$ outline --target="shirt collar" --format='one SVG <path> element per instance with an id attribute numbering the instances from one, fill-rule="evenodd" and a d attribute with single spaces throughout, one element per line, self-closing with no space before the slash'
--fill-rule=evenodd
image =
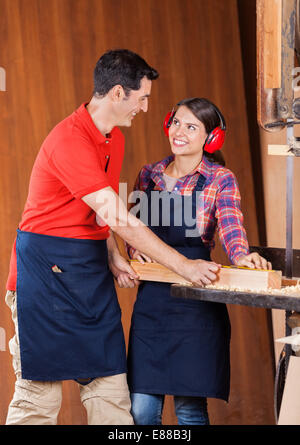
<path id="1" fill-rule="evenodd" d="M 86 107 L 87 103 L 83 103 L 75 112 L 76 115 L 79 119 L 80 123 L 89 134 L 93 140 L 94 141 L 98 144 L 103 144 L 106 140 L 111 140 L 116 130 L 115 126 L 107 137 L 102 135 L 102 134 L 95 125 Z"/>
<path id="2" fill-rule="evenodd" d="M 174 159 L 174 155 L 171 155 L 155 164 L 154 168 L 152 169 L 152 173 L 155 174 L 163 174 L 166 168 Z"/>
<path id="3" fill-rule="evenodd" d="M 207 159 L 205 155 L 203 155 L 202 159 L 196 170 L 197 172 L 207 178 L 212 175 L 212 167 L 213 163 L 212 163 Z"/>
<path id="4" fill-rule="evenodd" d="M 204 156 L 203 156 L 201 161 L 197 168 L 190 174 L 186 176 L 191 176 L 197 173 L 201 174 L 202 175 L 207 178 L 212 175 L 212 163 Z M 174 160 L 174 155 L 170 155 L 161 161 L 156 164 L 155 165 L 152 171 L 153 176 L 154 175 L 162 175 L 167 166 Z"/>

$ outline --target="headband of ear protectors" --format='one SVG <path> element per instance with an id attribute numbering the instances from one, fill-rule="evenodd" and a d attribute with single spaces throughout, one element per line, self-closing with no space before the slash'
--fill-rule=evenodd
<path id="1" fill-rule="evenodd" d="M 216 151 L 221 149 L 224 143 L 225 137 L 226 125 L 223 117 L 217 108 L 214 105 L 214 108 L 218 116 L 220 121 L 220 125 L 213 129 L 208 135 L 205 141 L 203 148 L 206 152 L 210 153 L 214 153 Z M 172 123 L 176 110 L 173 108 L 172 112 L 168 112 L 164 120 L 163 129 L 167 137 L 169 136 L 169 129 Z M 180 102 L 177 106 L 181 106 Z"/>

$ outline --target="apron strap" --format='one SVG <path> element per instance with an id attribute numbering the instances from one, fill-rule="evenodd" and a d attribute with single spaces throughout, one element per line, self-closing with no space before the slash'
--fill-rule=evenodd
<path id="1" fill-rule="evenodd" d="M 155 186 L 155 182 L 151 179 L 147 187 L 146 192 L 146 193 L 151 192 L 154 188 Z"/>
<path id="2" fill-rule="evenodd" d="M 204 175 L 200 174 L 199 173 L 199 177 L 196 185 L 194 188 L 193 192 L 198 191 L 202 191 L 204 187 L 206 181 L 206 177 Z"/>

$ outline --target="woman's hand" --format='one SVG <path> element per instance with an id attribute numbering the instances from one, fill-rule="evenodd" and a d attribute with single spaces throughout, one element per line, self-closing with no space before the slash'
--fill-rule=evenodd
<path id="1" fill-rule="evenodd" d="M 243 267 L 247 267 L 253 269 L 258 269 L 271 270 L 272 268 L 272 264 L 262 257 L 256 252 L 254 252 L 248 255 L 245 255 L 239 258 L 235 263 L 235 265 Z"/>
<path id="2" fill-rule="evenodd" d="M 132 256 L 132 259 L 136 259 L 137 260 L 142 264 L 154 262 L 151 258 L 137 250 L 136 249 Z"/>
<path id="3" fill-rule="evenodd" d="M 114 255 L 109 255 L 109 259 L 108 261 L 110 269 L 117 281 L 119 287 L 124 288 L 132 288 L 139 284 L 138 276 L 131 267 L 127 260 L 122 256 L 118 253 L 114 253 Z"/>

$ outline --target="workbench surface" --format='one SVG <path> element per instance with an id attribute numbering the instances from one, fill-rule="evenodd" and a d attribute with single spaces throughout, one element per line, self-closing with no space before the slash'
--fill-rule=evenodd
<path id="1" fill-rule="evenodd" d="M 193 299 L 220 303 L 233 304 L 273 309 L 282 309 L 288 311 L 293 311 L 300 312 L 300 293 L 298 296 L 292 295 L 270 294 L 254 293 L 256 292 L 231 291 L 220 289 L 209 289 L 175 284 L 171 286 L 171 294 L 173 297 L 180 298 Z"/>

